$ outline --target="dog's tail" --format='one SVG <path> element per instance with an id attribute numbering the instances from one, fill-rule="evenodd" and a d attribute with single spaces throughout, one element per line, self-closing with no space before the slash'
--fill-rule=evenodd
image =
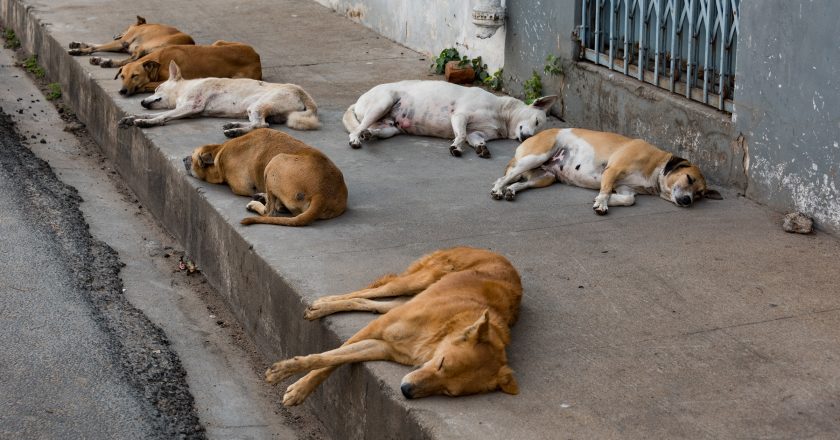
<path id="1" fill-rule="evenodd" d="M 306 226 L 316 220 L 321 213 L 324 207 L 324 198 L 320 195 L 314 195 L 311 200 L 309 206 L 305 211 L 298 215 L 293 217 L 257 216 L 243 218 L 240 223 L 244 225 L 259 224 L 268 224 L 288 226 Z"/>
<path id="2" fill-rule="evenodd" d="M 320 128 L 320 124 L 317 112 L 317 106 L 311 96 L 302 89 L 298 90 L 299 96 L 305 107 L 303 111 L 299 111 L 291 112 L 287 118 L 286 125 L 297 130 L 312 130 Z"/>
<path id="3" fill-rule="evenodd" d="M 349 106 L 343 116 L 342 121 L 344 126 L 348 133 L 352 133 L 356 129 L 360 123 L 355 114 L 355 103 L 354 105 Z"/>

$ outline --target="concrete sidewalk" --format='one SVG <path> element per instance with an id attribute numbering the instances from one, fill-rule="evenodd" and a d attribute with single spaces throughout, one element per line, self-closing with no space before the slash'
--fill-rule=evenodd
<path id="1" fill-rule="evenodd" d="M 308 1 L 266 0 L 232 3 L 219 0 L 146 1 L 142 10 L 129 10 L 117 0 L 0 0 L 3 23 L 13 28 L 63 90 L 81 118 L 148 209 L 192 252 L 210 281 L 223 293 L 267 360 L 333 348 L 369 320 L 369 315 L 347 314 L 312 323 L 301 319 L 306 305 L 319 296 L 361 288 L 382 272 L 400 271 L 423 253 L 442 247 L 468 245 L 491 248 L 508 256 L 523 276 L 525 295 L 509 354 L 522 392 L 517 397 L 498 393 L 453 399 L 437 397 L 408 402 L 399 394 L 399 380 L 409 369 L 387 362 L 340 368 L 307 402 L 338 438 L 826 438 L 840 433 L 840 365 L 840 306 L 839 242 L 826 234 L 800 236 L 783 233 L 778 215 L 725 191 L 726 201 L 702 201 L 692 209 L 680 209 L 658 198 L 640 197 L 635 207 L 614 209 L 604 218 L 591 212 L 592 191 L 560 186 L 525 192 L 513 203 L 492 201 L 488 192 L 516 147 L 513 141 L 495 141 L 488 146 L 495 157 L 487 161 L 469 153 L 458 160 L 449 156 L 447 140 L 405 137 L 369 143 L 361 150 L 350 150 L 339 118 L 348 104 L 374 84 L 408 78 L 426 78 L 430 61 Z M 300 83 L 320 105 L 323 129 L 292 134 L 327 153 L 343 171 L 351 194 L 346 215 L 302 229 L 239 225 L 247 200 L 232 195 L 226 187 L 204 184 L 186 176 L 179 160 L 199 144 L 223 142 L 220 119 L 181 120 L 156 129 L 117 130 L 116 121 L 125 113 L 140 113 L 139 98 L 120 98 L 113 70 L 88 65 L 87 58 L 66 55 L 69 41 L 103 42 L 132 22 L 136 13 L 151 21 L 174 24 L 203 44 L 219 39 L 248 42 L 261 53 L 266 81 Z"/>

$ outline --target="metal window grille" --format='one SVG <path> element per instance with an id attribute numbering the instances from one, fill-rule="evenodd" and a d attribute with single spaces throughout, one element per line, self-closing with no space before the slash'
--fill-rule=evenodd
<path id="1" fill-rule="evenodd" d="M 739 0 L 582 0 L 580 33 L 582 58 L 697 101 L 731 112 L 734 92 L 736 48 L 739 25 Z"/>

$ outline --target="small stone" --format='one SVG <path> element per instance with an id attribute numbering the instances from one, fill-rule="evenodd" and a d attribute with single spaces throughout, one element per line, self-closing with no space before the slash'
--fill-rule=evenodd
<path id="1" fill-rule="evenodd" d="M 792 212 L 785 215 L 783 222 L 783 229 L 787 232 L 793 233 L 808 234 L 813 231 L 813 221 L 811 218 L 800 212 Z"/>

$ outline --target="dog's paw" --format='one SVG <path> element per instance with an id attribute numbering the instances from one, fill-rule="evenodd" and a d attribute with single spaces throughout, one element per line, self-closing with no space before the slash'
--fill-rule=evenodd
<path id="1" fill-rule="evenodd" d="M 515 199 L 516 193 L 512 190 L 508 188 L 508 189 L 505 190 L 504 195 L 505 200 L 509 201 L 513 201 Z"/>
<path id="2" fill-rule="evenodd" d="M 315 320 L 331 314 L 332 312 L 326 302 L 322 302 L 316 301 L 311 305 L 307 308 L 304 314 L 304 318 L 308 320 Z"/>
<path id="3" fill-rule="evenodd" d="M 98 56 L 93 56 L 89 58 L 89 63 L 92 65 L 100 65 L 102 61 L 102 58 Z"/>
<path id="4" fill-rule="evenodd" d="M 462 153 L 462 149 L 459 147 L 452 145 L 449 149 L 450 154 L 455 157 L 461 157 Z"/>
<path id="5" fill-rule="evenodd" d="M 252 195 L 252 200 L 262 203 L 264 206 L 267 202 L 267 198 L 266 193 L 256 193 Z"/>
<path id="6" fill-rule="evenodd" d="M 294 367 L 300 357 L 294 357 L 296 358 L 275 362 L 265 373 L 265 380 L 270 384 L 276 384 L 294 374 L 298 370 Z"/>
<path id="7" fill-rule="evenodd" d="M 105 58 L 101 58 L 99 63 L 100 67 L 105 68 L 109 68 L 114 67 L 114 63 L 113 60 Z"/>
<path id="8" fill-rule="evenodd" d="M 492 156 L 491 155 L 488 148 L 483 144 L 482 144 L 475 147 L 475 150 L 478 156 L 482 158 L 489 158 Z"/>
<path id="9" fill-rule="evenodd" d="M 373 137 L 373 133 L 368 129 L 363 129 L 359 134 L 359 138 L 363 141 L 368 141 L 372 139 Z"/>
<path id="10" fill-rule="evenodd" d="M 504 193 L 500 190 L 496 190 L 496 188 L 492 189 L 490 193 L 491 197 L 495 200 L 500 200 L 504 198 Z"/>
<path id="11" fill-rule="evenodd" d="M 593 209 L 597 215 L 606 215 L 608 212 L 608 207 L 609 195 L 605 196 L 600 195 L 596 197 L 594 202 Z"/>
<path id="12" fill-rule="evenodd" d="M 73 48 L 73 49 L 68 50 L 68 54 L 72 56 L 80 56 L 85 54 L 81 50 L 77 48 Z"/>
<path id="13" fill-rule="evenodd" d="M 230 123 L 225 123 L 222 127 L 223 130 L 228 130 L 241 127 L 241 123 L 237 122 L 228 122 Z"/>
<path id="14" fill-rule="evenodd" d="M 287 388 L 283 397 L 283 405 L 287 407 L 295 406 L 301 403 L 310 395 L 314 388 L 309 382 L 304 379 L 300 379 Z"/>
<path id="15" fill-rule="evenodd" d="M 357 140 L 350 140 L 349 144 L 352 149 L 360 149 L 362 146 L 361 141 Z"/>
<path id="16" fill-rule="evenodd" d="M 143 128 L 147 128 L 152 127 L 157 125 L 152 122 L 152 120 L 148 119 L 134 119 L 133 123 L 136 127 Z"/>
<path id="17" fill-rule="evenodd" d="M 83 43 L 77 42 L 70 42 L 69 44 L 69 48 L 72 49 L 77 49 L 82 47 Z"/>
<path id="18" fill-rule="evenodd" d="M 134 125 L 135 120 L 135 116 L 127 116 L 120 119 L 117 124 L 119 128 L 127 128 L 133 125 Z"/>
<path id="19" fill-rule="evenodd" d="M 265 208 L 264 203 L 260 203 L 262 202 L 256 200 L 252 200 L 246 205 L 246 209 L 249 211 L 262 215 L 265 210 Z"/>
<path id="20" fill-rule="evenodd" d="M 235 128 L 231 129 L 227 129 L 223 131 L 224 135 L 229 138 L 235 138 L 243 135 L 248 132 L 247 131 L 241 128 Z"/>

